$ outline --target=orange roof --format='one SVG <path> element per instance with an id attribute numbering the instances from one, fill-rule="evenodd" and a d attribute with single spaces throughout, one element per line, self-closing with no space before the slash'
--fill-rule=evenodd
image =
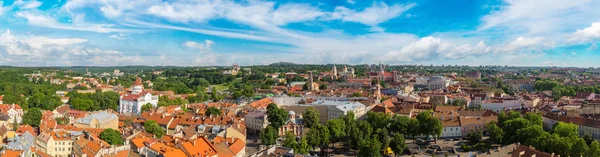
<path id="1" fill-rule="evenodd" d="M 234 143 L 229 146 L 232 152 L 237 155 L 238 154 L 245 148 L 246 143 L 241 140 L 242 139 L 237 139 Z"/>
<path id="2" fill-rule="evenodd" d="M 1 157 L 20 157 L 23 152 L 22 150 L 12 150 L 9 149 L 5 150 L 4 155 L 3 153 Z"/>
<path id="3" fill-rule="evenodd" d="M 144 142 L 151 139 L 152 138 L 144 137 L 142 138 L 137 138 L 131 139 L 131 141 L 138 149 L 144 147 L 145 147 Z"/>
<path id="4" fill-rule="evenodd" d="M 138 77 L 133 84 L 134 86 L 139 85 L 143 85 L 142 80 L 142 79 Z"/>
<path id="5" fill-rule="evenodd" d="M 382 103 L 385 107 L 389 108 L 393 108 L 394 106 L 394 104 L 393 104 L 391 99 L 389 99 L 382 102 Z"/>
<path id="6" fill-rule="evenodd" d="M 16 131 L 17 134 L 20 135 L 25 134 L 23 133 L 28 132 L 32 135 L 35 136 L 37 135 L 34 130 L 33 127 L 32 127 L 28 125 L 22 125 L 18 127 Z"/>
<path id="7" fill-rule="evenodd" d="M 257 109 L 264 108 L 268 106 L 270 104 L 274 102 L 270 99 L 272 98 L 264 98 L 259 100 L 258 100 L 250 103 L 249 105 L 254 108 Z"/>
<path id="8" fill-rule="evenodd" d="M 213 156 L 217 154 L 217 152 L 215 148 L 205 137 L 200 137 L 202 138 L 198 138 L 192 141 L 183 143 L 182 146 L 185 151 L 192 156 L 198 155 L 209 156 Z"/>
<path id="9" fill-rule="evenodd" d="M 215 147 L 218 153 L 218 157 L 234 157 L 235 155 L 232 151 L 227 145 L 226 143 L 218 143 L 220 144 L 216 144 Z"/>

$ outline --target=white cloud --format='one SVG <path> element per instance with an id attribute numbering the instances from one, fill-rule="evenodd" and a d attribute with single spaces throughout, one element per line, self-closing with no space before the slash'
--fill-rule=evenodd
<path id="1" fill-rule="evenodd" d="M 408 62 L 420 61 L 425 60 L 431 60 L 440 58 L 445 59 L 457 59 L 464 58 L 468 56 L 480 55 L 487 54 L 491 52 L 491 48 L 489 47 L 482 41 L 475 45 L 465 44 L 458 46 L 452 43 L 446 42 L 434 37 L 429 36 L 420 39 L 420 40 L 411 43 L 403 47 L 399 50 L 391 51 L 381 56 L 379 60 L 389 63 Z"/>
<path id="2" fill-rule="evenodd" d="M 87 42 L 87 39 L 75 38 L 53 38 L 41 36 L 15 36 L 9 29 L 0 36 L 0 54 L 3 58 L 2 65 L 34 66 L 45 65 L 53 66 L 60 65 L 125 65 L 129 63 L 141 63 L 133 60 L 132 56 L 126 56 L 121 52 L 113 50 L 105 50 L 98 48 L 92 48 L 81 45 Z M 152 62 L 144 62 L 144 64 L 148 64 Z"/>
<path id="3" fill-rule="evenodd" d="M 2 16 L 7 9 L 7 8 L 3 6 L 3 3 L 5 2 L 1 1 L 0 2 L 0 16 Z"/>
<path id="4" fill-rule="evenodd" d="M 574 52 L 570 52 L 574 55 L 578 54 L 577 53 L 573 51 Z"/>
<path id="5" fill-rule="evenodd" d="M 200 43 L 192 41 L 187 41 L 182 44 L 186 47 L 200 50 L 201 53 L 208 53 L 212 52 L 211 48 L 215 43 L 211 40 L 205 40 L 204 42 Z"/>
<path id="6" fill-rule="evenodd" d="M 13 6 L 20 9 L 34 9 L 40 7 L 42 4 L 43 3 L 35 0 L 27 1 L 21 0 L 17 0 L 11 5 Z"/>
<path id="7" fill-rule="evenodd" d="M 554 47 L 554 43 L 552 42 L 547 41 L 545 38 L 541 37 L 535 37 L 531 38 L 523 37 L 519 37 L 517 38 L 501 48 L 497 49 L 497 52 L 502 53 L 513 53 L 527 51 L 537 50 L 541 50 Z"/>
<path id="8" fill-rule="evenodd" d="M 416 5 L 415 3 L 407 4 L 409 5 L 404 5 L 396 4 L 389 6 L 385 3 L 381 2 L 379 3 L 373 3 L 373 5 L 361 11 L 352 10 L 345 7 L 341 6 L 336 7 L 334 12 L 330 15 L 329 19 L 336 19 L 347 22 L 355 22 L 371 26 L 377 29 L 382 29 L 376 26 L 381 23 L 397 17 L 406 11 L 410 9 Z"/>
<path id="9" fill-rule="evenodd" d="M 113 34 L 108 37 L 119 40 L 124 40 L 125 38 L 128 34 L 120 33 L 116 34 Z"/>
<path id="10" fill-rule="evenodd" d="M 353 0 L 347 0 L 347 3 L 351 4 L 355 4 L 356 2 Z"/>
<path id="11" fill-rule="evenodd" d="M 582 29 L 578 30 L 570 35 L 568 41 L 573 42 L 587 42 L 596 40 L 600 39 L 600 22 L 594 22 L 589 27 Z"/>
<path id="12" fill-rule="evenodd" d="M 152 5 L 147 11 L 149 14 L 168 19 L 174 21 L 187 23 L 188 22 L 206 22 L 206 21 L 214 18 L 220 14 L 218 10 L 222 9 L 220 1 L 198 1 L 194 2 L 190 1 L 185 2 L 183 1 L 176 1 L 174 2 L 166 2 L 158 4 Z"/>
<path id="13" fill-rule="evenodd" d="M 596 8 L 600 8 L 600 1 L 586 0 L 571 0 L 567 1 L 563 0 L 506 0 L 504 4 L 501 5 L 499 10 L 494 11 L 490 14 L 485 16 L 481 19 L 483 23 L 480 27 L 481 30 L 492 28 L 504 28 L 515 31 L 510 31 L 512 32 L 522 33 L 523 32 L 536 35 L 552 34 L 556 34 L 556 32 L 586 24 L 600 15 Z"/>
<path id="14" fill-rule="evenodd" d="M 16 16 L 23 18 L 27 20 L 28 24 L 41 27 L 45 27 L 57 29 L 71 30 L 84 31 L 96 32 L 100 33 L 121 32 L 130 32 L 134 30 L 132 30 L 115 28 L 111 28 L 115 25 L 105 24 L 90 24 L 75 20 L 74 22 L 78 22 L 80 23 L 70 24 L 60 23 L 55 19 L 47 15 L 41 13 L 37 13 L 26 11 L 21 11 L 16 13 Z M 78 19 L 77 17 L 73 19 Z"/>

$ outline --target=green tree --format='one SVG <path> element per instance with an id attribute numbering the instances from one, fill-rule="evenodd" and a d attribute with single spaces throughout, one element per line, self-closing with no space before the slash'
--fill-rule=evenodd
<path id="1" fill-rule="evenodd" d="M 319 123 L 319 116 L 320 116 L 318 111 L 314 108 L 313 107 L 308 107 L 304 113 L 304 124 L 306 127 L 311 128 L 315 125 Z"/>
<path id="2" fill-rule="evenodd" d="M 467 137 L 468 141 L 472 144 L 476 144 L 480 142 L 481 141 L 483 136 L 481 131 L 477 130 L 475 131 L 469 132 L 467 135 Z"/>
<path id="3" fill-rule="evenodd" d="M 580 156 L 585 156 L 588 152 L 589 147 L 588 146 L 585 141 L 581 138 L 571 138 L 572 148 L 569 154 L 569 155 L 573 157 Z"/>
<path id="4" fill-rule="evenodd" d="M 261 143 L 264 145 L 271 145 L 275 144 L 276 140 L 278 136 L 277 134 L 277 130 L 273 127 L 269 125 L 269 126 L 262 130 L 260 134 Z"/>
<path id="5" fill-rule="evenodd" d="M 221 115 L 222 113 L 223 112 L 219 109 L 215 107 L 208 107 L 207 111 L 206 112 L 207 115 Z"/>
<path id="6" fill-rule="evenodd" d="M 368 112 L 367 115 L 367 120 L 371 125 L 372 127 L 377 128 L 387 128 L 390 122 L 388 121 L 391 119 L 389 114 L 387 114 L 380 112 Z"/>
<path id="7" fill-rule="evenodd" d="M 380 140 L 376 137 L 372 137 L 374 138 L 368 138 L 362 141 L 361 140 L 360 146 L 359 153 L 358 151 L 358 156 L 365 156 L 376 157 L 380 157 L 382 156 L 381 151 L 381 145 Z"/>
<path id="8" fill-rule="evenodd" d="M 320 90 L 326 90 L 328 88 L 327 84 L 320 84 L 319 87 Z"/>
<path id="9" fill-rule="evenodd" d="M 591 144 L 594 140 L 592 136 L 588 133 L 585 133 L 582 137 L 586 142 L 587 145 L 591 145 Z"/>
<path id="10" fill-rule="evenodd" d="M 285 125 L 285 121 L 287 120 L 288 116 L 288 115 L 285 111 L 285 110 L 278 108 L 276 104 L 272 103 L 267 106 L 267 117 L 270 124 L 274 129 L 278 129 L 284 125 Z"/>
<path id="11" fill-rule="evenodd" d="M 598 141 L 594 140 L 590 145 L 587 153 L 585 156 L 592 157 L 600 157 L 600 143 Z"/>
<path id="12" fill-rule="evenodd" d="M 112 145 L 121 145 L 125 142 L 124 141 L 122 138 L 120 133 L 116 130 L 110 129 L 112 128 L 107 128 L 100 133 L 99 138 L 107 142 Z"/>
<path id="13" fill-rule="evenodd" d="M 319 124 L 317 124 L 310 129 L 306 135 L 308 137 L 308 141 L 309 145 L 313 147 L 320 147 L 322 152 L 326 146 L 330 143 L 330 135 L 329 130 L 326 126 Z"/>
<path id="14" fill-rule="evenodd" d="M 157 137 L 158 138 L 160 138 L 165 134 L 165 130 L 155 121 L 151 120 L 144 122 L 144 128 L 146 132 L 151 133 Z"/>
<path id="15" fill-rule="evenodd" d="M 295 135 L 290 131 L 289 131 L 287 132 L 286 133 L 285 138 L 282 145 L 284 147 L 291 148 L 295 148 L 297 145 L 297 143 Z"/>
<path id="16" fill-rule="evenodd" d="M 345 138 L 346 136 L 346 131 L 345 133 L 346 126 L 344 122 L 344 120 L 337 118 L 336 119 L 328 120 L 326 124 L 328 129 L 331 134 L 331 141 L 333 142 L 337 142 Z"/>
<path id="17" fill-rule="evenodd" d="M 310 147 L 308 143 L 308 139 L 307 141 L 306 137 L 302 137 L 300 142 L 295 149 L 295 153 L 302 154 L 308 154 L 308 152 L 310 148 Z"/>
<path id="18" fill-rule="evenodd" d="M 42 115 L 42 114 L 39 108 L 31 108 L 27 111 L 26 111 L 22 118 L 24 119 L 22 121 L 24 125 L 25 124 L 35 127 L 38 127 L 41 121 Z"/>
<path id="19" fill-rule="evenodd" d="M 396 156 L 401 155 L 404 150 L 406 149 L 406 145 L 404 137 L 404 135 L 397 133 L 396 135 L 395 133 L 390 143 L 390 147 Z"/>
<path id="20" fill-rule="evenodd" d="M 440 120 L 432 116 L 431 112 L 427 111 L 418 114 L 416 118 L 417 119 L 419 123 L 418 128 L 418 133 L 428 136 L 432 136 L 435 138 L 439 137 L 441 135 L 443 127 L 442 124 Z"/>
<path id="21" fill-rule="evenodd" d="M 490 138 L 489 139 L 495 143 L 501 143 L 502 141 L 504 132 L 503 131 L 499 126 L 497 126 L 495 122 L 491 122 L 489 123 L 488 123 L 486 128 Z"/>
<path id="22" fill-rule="evenodd" d="M 504 138 L 503 140 L 505 144 L 514 143 L 515 143 L 520 140 L 519 139 L 517 135 L 517 131 L 520 129 L 525 128 L 528 126 L 529 126 L 529 121 L 523 118 L 515 118 L 517 119 L 512 119 L 504 122 L 504 126 L 502 130 L 504 131 Z"/>
<path id="23" fill-rule="evenodd" d="M 530 123 L 535 125 L 542 126 L 543 126 L 543 123 L 541 114 L 537 113 L 530 112 L 526 114 L 525 114 L 524 118 L 528 120 L 529 120 Z"/>
<path id="24" fill-rule="evenodd" d="M 558 122 L 555 126 L 553 130 L 554 134 L 557 134 L 561 137 L 577 137 L 578 135 L 578 129 L 577 125 L 570 123 Z"/>
<path id="25" fill-rule="evenodd" d="M 152 104 L 148 103 L 147 103 L 141 107 L 141 111 L 143 112 L 147 112 L 154 108 Z"/>

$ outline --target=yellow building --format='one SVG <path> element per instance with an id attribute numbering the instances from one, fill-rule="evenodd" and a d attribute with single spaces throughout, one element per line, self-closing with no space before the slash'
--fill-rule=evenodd
<path id="1" fill-rule="evenodd" d="M 40 133 L 41 134 L 36 137 L 35 143 L 37 149 L 48 154 L 52 156 L 69 156 L 73 154 L 73 143 L 74 141 L 72 137 L 69 133 L 62 131 L 58 132 L 54 132 L 50 131 L 51 132 L 44 132 Z"/>
<path id="2" fill-rule="evenodd" d="M 89 115 L 83 118 L 77 119 L 74 124 L 75 127 L 80 128 L 104 128 L 102 129 L 110 128 L 116 130 L 118 130 L 118 116 L 115 114 L 104 111 L 100 111 Z"/>

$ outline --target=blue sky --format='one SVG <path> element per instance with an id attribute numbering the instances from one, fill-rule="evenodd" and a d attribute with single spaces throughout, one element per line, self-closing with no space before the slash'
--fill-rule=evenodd
<path id="1" fill-rule="evenodd" d="M 242 64 L 246 65 L 268 64 L 281 61 L 300 63 L 321 64 L 325 63 L 346 64 L 384 63 L 395 64 L 556 66 L 599 67 L 600 52 L 597 45 L 600 40 L 600 1 L 586 0 L 495 0 L 483 1 L 461 0 L 444 1 L 436 0 L 387 0 L 379 1 L 357 0 L 283 0 L 277 1 L 255 0 L 83 0 L 0 0 L 0 65 L 27 66 L 73 66 L 78 65 L 101 66 L 124 65 L 160 65 L 197 66 Z"/>

